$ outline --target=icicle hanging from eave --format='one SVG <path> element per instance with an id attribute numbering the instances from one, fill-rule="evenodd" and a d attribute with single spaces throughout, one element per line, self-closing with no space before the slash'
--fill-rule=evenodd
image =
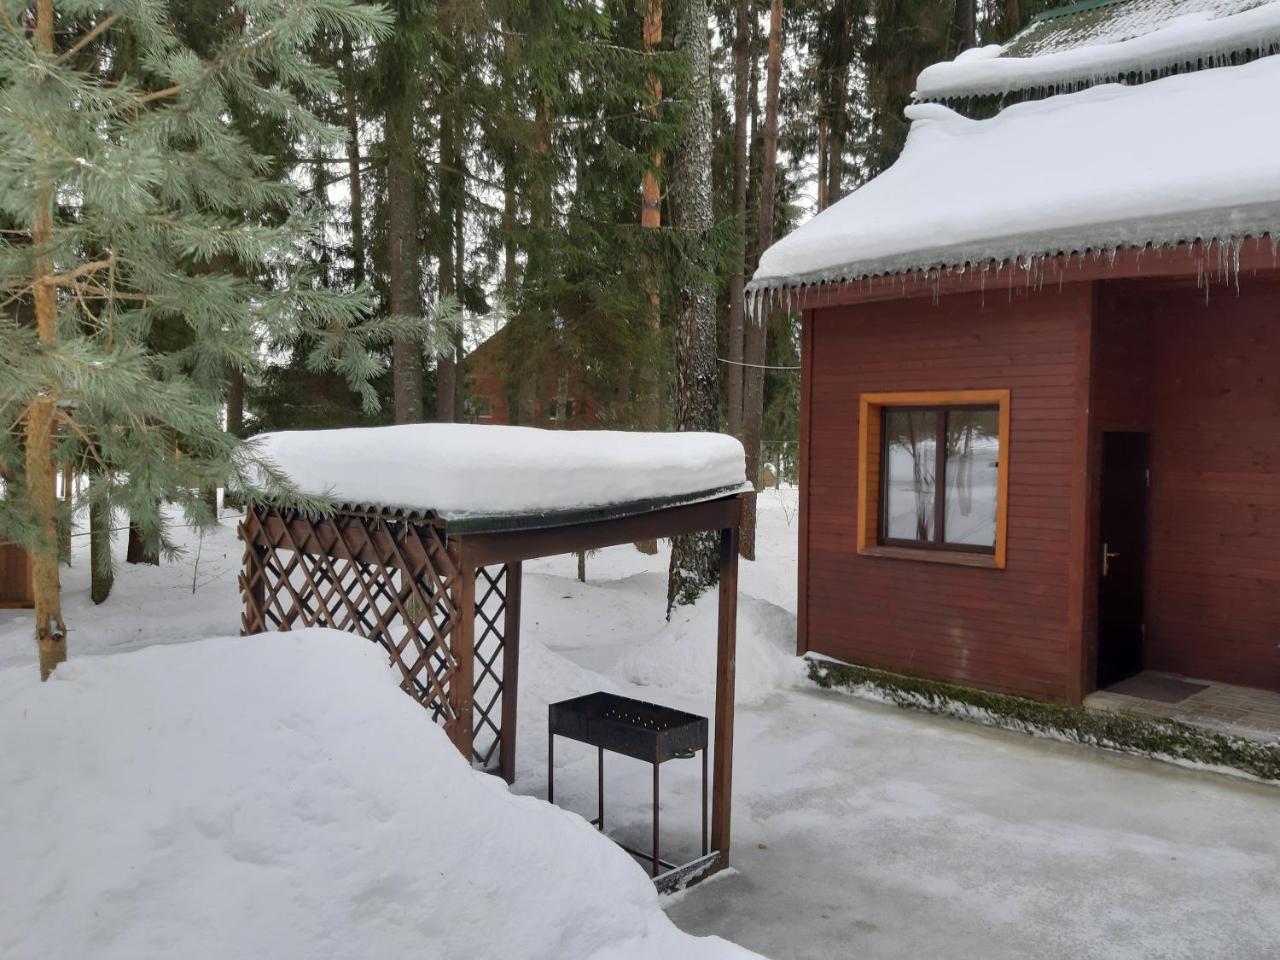
<path id="1" fill-rule="evenodd" d="M 1244 246 L 1251 242 L 1258 251 L 1268 246 L 1273 268 L 1280 268 L 1280 231 L 1249 235 L 1232 235 L 1149 241 L 1144 244 L 1113 244 L 1012 253 L 1004 257 L 977 258 L 949 264 L 925 264 L 895 271 L 861 270 L 855 265 L 803 277 L 767 279 L 751 282 L 744 291 L 744 311 L 752 323 L 762 323 L 767 311 L 782 306 L 788 311 L 816 306 L 823 297 L 828 305 L 836 301 L 840 290 L 857 284 L 863 294 L 874 289 L 876 284 L 898 283 L 900 295 L 908 296 L 908 285 L 927 284 L 934 304 L 940 301 L 943 281 L 973 273 L 978 277 L 978 291 L 984 299 L 989 279 L 997 283 L 1002 273 L 1007 275 L 1009 296 L 1015 288 L 1015 279 L 1021 270 L 1023 288 L 1030 292 L 1041 291 L 1048 277 L 1055 274 L 1059 290 L 1067 280 L 1073 260 L 1078 260 L 1082 267 L 1090 261 L 1114 268 L 1121 253 L 1133 253 L 1139 262 L 1148 252 L 1162 258 L 1166 252 L 1183 249 L 1196 258 L 1197 286 L 1204 289 L 1207 303 L 1210 288 L 1215 280 L 1238 290 Z"/>
<path id="2" fill-rule="evenodd" d="M 1011 81 L 994 88 L 971 89 L 963 86 L 931 92 L 927 95 L 913 92 L 913 103 L 941 103 L 964 116 L 986 116 L 1014 103 L 1076 93 L 1102 85 L 1115 83 L 1134 86 L 1181 74 L 1247 64 L 1263 57 L 1280 55 L 1280 36 L 1244 49 L 1179 58 L 1158 66 L 1137 66 L 1050 81 L 1022 82 Z"/>

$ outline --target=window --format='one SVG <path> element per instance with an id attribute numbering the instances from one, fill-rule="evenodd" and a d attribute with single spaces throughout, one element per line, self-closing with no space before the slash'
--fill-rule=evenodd
<path id="1" fill-rule="evenodd" d="M 485 394 L 474 394 L 467 397 L 464 402 L 464 415 L 468 422 L 476 422 L 492 420 L 493 416 L 493 402 L 491 397 Z"/>
<path id="2" fill-rule="evenodd" d="M 859 553 L 1001 567 L 1005 564 L 1009 391 L 956 391 L 927 393 L 867 394 L 862 396 L 859 453 L 858 549 Z"/>

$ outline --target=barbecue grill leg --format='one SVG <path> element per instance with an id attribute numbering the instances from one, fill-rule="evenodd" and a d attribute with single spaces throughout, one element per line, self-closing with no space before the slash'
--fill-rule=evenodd
<path id="1" fill-rule="evenodd" d="M 549 733 L 548 760 L 548 802 L 554 805 L 554 734 Z"/>
<path id="2" fill-rule="evenodd" d="M 653 765 L 653 840 L 652 863 L 652 876 L 656 877 L 659 872 L 659 763 L 655 761 Z"/>
<path id="3" fill-rule="evenodd" d="M 708 759 L 707 750 L 704 746 L 702 752 L 702 814 L 701 818 L 702 832 L 702 855 L 705 856 L 708 852 L 707 814 L 708 808 Z"/>
<path id="4" fill-rule="evenodd" d="M 598 750 L 598 828 L 600 832 L 604 832 L 604 750 L 601 746 Z"/>

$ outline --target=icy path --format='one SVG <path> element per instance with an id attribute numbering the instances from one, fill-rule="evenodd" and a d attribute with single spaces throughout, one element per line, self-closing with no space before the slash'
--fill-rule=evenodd
<path id="1" fill-rule="evenodd" d="M 733 831 L 735 872 L 669 903 L 668 914 L 690 933 L 715 933 L 775 958 L 1129 958 L 1270 960 L 1280 941 L 1280 790 L 1076 746 L 1053 743 L 862 702 L 795 684 L 782 659 L 792 640 L 791 614 L 759 598 L 794 609 L 794 527 L 787 524 L 782 500 L 766 500 L 760 563 L 743 565 Z M 570 557 L 529 565 L 525 625 L 533 650 L 545 645 L 522 700 L 519 791 L 545 796 L 545 701 L 606 685 L 640 697 L 707 712 L 710 660 L 681 656 L 679 646 L 712 646 L 715 624 L 710 604 L 662 629 L 663 562 L 622 548 L 588 559 L 589 584 L 576 583 Z M 648 767 L 609 758 L 606 813 L 612 830 L 643 849 L 648 843 Z M 690 854 L 696 841 L 697 765 L 663 767 L 663 841 Z M 557 747 L 557 798 L 588 815 L 594 814 L 594 754 Z M 550 664 L 558 652 L 582 670 L 576 675 Z"/>
<path id="2" fill-rule="evenodd" d="M 1275 957 L 1280 937 L 1280 790 L 972 726 L 843 699 L 837 693 L 787 693 L 741 713 L 734 823 L 736 875 L 690 893 L 667 911 L 689 933 L 718 933 L 775 958 L 1089 958 L 1225 958 L 1259 960 Z"/>
<path id="3" fill-rule="evenodd" d="M 794 492 L 764 496 L 761 562 L 742 565 L 733 852 L 736 871 L 667 904 L 670 916 L 690 933 L 715 933 L 776 958 L 1227 958 L 1243 960 L 1274 958 L 1280 933 L 1280 790 L 871 705 L 806 688 L 791 656 L 795 583 Z M 714 604 L 703 604 L 664 624 L 665 555 L 649 558 L 623 546 L 588 558 L 588 584 L 577 583 L 571 556 L 527 566 L 517 792 L 545 797 L 546 702 L 603 688 L 708 713 L 713 665 Z M 189 560 L 155 569 L 123 568 L 112 600 L 102 609 L 89 606 L 83 556 L 66 576 L 73 657 L 237 631 L 239 549 L 230 528 L 204 541 L 198 572 Z M 624 759 L 609 758 L 606 819 L 611 832 L 643 847 L 649 839 L 649 768 Z M 697 836 L 697 763 L 663 766 L 664 851 L 692 855 Z M 594 815 L 595 755 L 567 744 L 557 748 L 557 800 L 588 816 Z M 0 610 L 0 664 L 33 664 L 28 614 Z"/>

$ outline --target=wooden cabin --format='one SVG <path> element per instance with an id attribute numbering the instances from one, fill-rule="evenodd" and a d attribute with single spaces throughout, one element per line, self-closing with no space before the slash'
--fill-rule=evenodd
<path id="1" fill-rule="evenodd" d="M 25 608 L 33 606 L 32 575 L 29 555 L 20 546 L 0 541 L 0 609 Z"/>
<path id="2" fill-rule="evenodd" d="M 575 363 L 553 351 L 536 380 L 523 384 L 511 371 L 509 325 L 500 329 L 480 344 L 464 358 L 462 369 L 466 384 L 464 419 L 470 423 L 533 426 L 556 429 L 601 427 L 600 404 L 587 388 L 586 381 Z"/>
<path id="3" fill-rule="evenodd" d="M 749 290 L 755 312 L 786 303 L 803 311 L 798 629 L 799 652 L 1069 704 L 1146 669 L 1280 692 L 1280 173 L 1274 104 L 1280 78 L 1280 4 L 1221 4 L 1204 20 L 1205 48 L 1165 25 L 1195 3 L 1079 3 L 1043 17 L 997 54 L 991 48 L 922 73 L 906 148 L 897 164 L 767 250 Z"/>

